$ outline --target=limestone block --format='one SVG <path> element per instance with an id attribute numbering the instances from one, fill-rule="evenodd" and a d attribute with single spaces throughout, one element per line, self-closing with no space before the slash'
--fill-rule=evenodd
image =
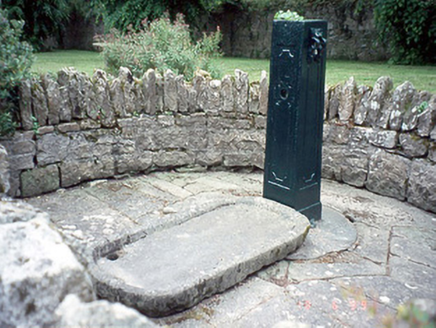
<path id="1" fill-rule="evenodd" d="M 96 157 L 92 159 L 86 160 L 82 160 L 63 162 L 59 165 L 60 169 L 61 181 L 61 187 L 65 188 L 71 186 L 76 185 L 85 181 L 98 179 L 110 177 L 114 176 L 115 172 L 115 165 L 113 156 L 108 155 L 98 158 Z"/>
<path id="2" fill-rule="evenodd" d="M 136 108 L 136 95 L 134 91 L 135 88 L 133 76 L 131 72 L 128 68 L 124 67 L 120 67 L 118 77 L 120 81 L 121 88 L 123 92 L 124 96 L 124 107 L 126 116 L 131 116 L 135 112 Z"/>
<path id="3" fill-rule="evenodd" d="M 50 326 L 54 320 L 54 312 L 67 294 L 75 294 L 85 301 L 93 300 L 92 286 L 89 278 L 85 272 L 84 268 L 78 261 L 68 246 L 64 243 L 59 233 L 51 229 L 46 220 L 36 219 L 27 222 L 20 222 L 0 225 L 0 251 L 2 255 L 2 264 L 0 268 L 0 308 L 2 309 L 0 317 L 0 327 L 11 327 Z"/>
<path id="4" fill-rule="evenodd" d="M 49 134 L 54 132 L 54 126 L 45 126 L 38 128 L 38 129 L 36 133 L 36 135 L 41 136 L 39 135 Z"/>
<path id="5" fill-rule="evenodd" d="M 195 163 L 200 165 L 202 166 L 209 167 L 218 166 L 222 164 L 223 160 L 223 156 L 222 152 L 211 149 L 207 150 L 198 152 L 196 155 Z"/>
<path id="6" fill-rule="evenodd" d="M 259 83 L 255 82 L 254 82 L 250 84 L 249 89 L 249 97 L 248 101 L 249 111 L 251 113 L 258 114 L 259 112 L 259 99 L 260 87 Z"/>
<path id="7" fill-rule="evenodd" d="M 329 108 L 330 94 L 330 89 L 326 84 L 325 88 L 324 99 L 324 107 L 323 120 L 326 121 L 328 117 Z"/>
<path id="8" fill-rule="evenodd" d="M 416 92 L 413 98 L 412 103 L 413 108 L 411 110 L 404 113 L 403 120 L 401 127 L 402 131 L 411 131 L 418 127 L 418 123 L 419 117 L 422 113 L 421 112 L 422 110 L 421 106 L 425 103 L 427 104 L 427 108 L 424 111 L 430 107 L 436 107 L 436 99 L 432 102 L 431 101 L 429 107 L 429 103 L 431 96 L 430 92 L 424 91 L 419 91 L 421 92 Z M 429 116 L 430 124 L 432 123 L 432 118 Z"/>
<path id="9" fill-rule="evenodd" d="M 416 91 L 414 87 L 410 82 L 407 81 L 397 87 L 394 92 L 392 96 L 392 102 L 390 118 L 389 123 L 390 129 L 396 130 L 400 130 L 403 122 L 403 118 L 405 113 L 413 109 L 413 99 L 416 94 Z"/>
<path id="10" fill-rule="evenodd" d="M 264 151 L 265 145 L 265 134 L 263 130 L 235 130 L 209 129 L 208 138 L 208 147 L 214 149 L 218 151 L 223 151 L 224 154 L 231 154 L 236 153 L 240 151 L 251 151 L 249 152 L 257 151 L 261 152 Z"/>
<path id="11" fill-rule="evenodd" d="M 191 86 L 188 90 L 188 104 L 189 112 L 195 112 L 197 109 L 197 91 L 192 87 Z"/>
<path id="12" fill-rule="evenodd" d="M 390 92 L 393 86 L 392 79 L 386 76 L 381 76 L 376 82 L 370 96 L 368 100 L 369 104 L 368 113 L 366 118 L 366 122 L 373 127 L 380 127 L 386 130 L 389 120 L 389 116 L 390 110 L 388 107 L 390 100 Z"/>
<path id="13" fill-rule="evenodd" d="M 188 127 L 205 127 L 207 123 L 206 117 L 204 113 L 193 113 L 189 115 L 180 115 L 176 116 L 175 120 L 175 124 L 179 126 Z"/>
<path id="14" fill-rule="evenodd" d="M 80 130 L 90 130 L 97 129 L 101 127 L 100 123 L 92 119 L 84 119 L 79 122 Z"/>
<path id="15" fill-rule="evenodd" d="M 236 68 L 235 73 L 235 86 L 234 95 L 236 112 L 244 114 L 248 113 L 248 92 L 249 88 L 248 73 L 242 71 Z"/>
<path id="16" fill-rule="evenodd" d="M 256 116 L 255 115 L 254 124 L 256 129 L 266 129 L 266 125 L 267 119 L 266 121 L 266 116 L 260 115 Z"/>
<path id="17" fill-rule="evenodd" d="M 134 104 L 135 110 L 133 114 L 137 116 L 140 114 L 145 112 L 146 108 L 146 95 L 144 94 L 144 90 L 143 85 L 144 81 L 135 77 L 133 77 L 133 93 L 135 96 L 135 102 Z"/>
<path id="18" fill-rule="evenodd" d="M 124 91 L 121 86 L 121 82 L 119 78 L 114 78 L 109 84 L 109 94 L 111 99 L 112 107 L 113 105 L 113 110 L 117 116 L 123 118 L 127 117 L 127 113 L 125 107 Z M 96 120 L 99 112 L 95 110 L 87 115 L 94 120 Z"/>
<path id="19" fill-rule="evenodd" d="M 165 73 L 164 76 L 164 111 L 169 111 L 174 113 L 177 112 L 177 87 L 175 79 L 175 75 L 172 71 L 168 69 Z"/>
<path id="20" fill-rule="evenodd" d="M 116 173 L 121 174 L 128 172 L 142 172 L 148 170 L 152 166 L 153 162 L 153 153 L 149 151 L 144 152 L 137 152 L 131 153 L 121 154 L 116 157 L 115 164 L 115 169 Z"/>
<path id="21" fill-rule="evenodd" d="M 139 120 L 135 118 L 124 118 L 122 119 L 118 119 L 118 127 L 120 128 L 121 132 L 121 136 L 124 138 L 134 139 L 135 138 L 140 137 L 139 132 Z M 146 128 L 150 125 L 146 124 L 145 124 L 144 128 Z M 150 119 L 148 118 L 144 118 L 148 120 Z"/>
<path id="22" fill-rule="evenodd" d="M 423 139 L 416 135 L 408 133 L 401 133 L 399 136 L 399 142 L 403 152 L 406 156 L 411 157 L 422 157 L 427 155 L 429 143 L 427 139 Z"/>
<path id="23" fill-rule="evenodd" d="M 342 93 L 339 104 L 338 112 L 339 116 L 339 120 L 343 122 L 348 122 L 353 116 L 354 111 L 357 88 L 356 83 L 354 77 L 351 77 L 344 85 L 342 89 Z"/>
<path id="24" fill-rule="evenodd" d="M 379 150 L 372 155 L 370 159 L 368 176 L 366 184 L 366 188 L 371 191 L 379 194 L 403 200 L 406 198 L 406 193 L 408 177 L 408 173 L 411 163 L 411 161 L 401 156 L 388 153 L 383 150 Z"/>
<path id="25" fill-rule="evenodd" d="M 196 150 L 205 149 L 207 145 L 207 130 L 205 126 L 195 126 L 188 128 L 181 128 L 177 126 L 167 128 L 163 129 L 158 129 L 152 132 L 151 138 L 152 142 L 152 150 L 167 149 L 185 149 Z"/>
<path id="26" fill-rule="evenodd" d="M 68 156 L 70 140 L 68 136 L 60 134 L 47 134 L 41 136 L 37 141 L 37 151 L 36 155 L 38 164 L 42 166 L 59 162 L 65 159 Z"/>
<path id="27" fill-rule="evenodd" d="M 114 153 L 114 148 L 120 141 L 121 137 L 117 137 L 112 133 L 108 132 L 104 130 L 97 130 L 93 131 L 90 131 L 83 134 L 89 144 L 82 144 L 80 139 L 74 140 L 74 146 L 79 152 L 82 148 L 85 152 L 88 146 L 92 149 L 92 159 L 90 153 L 82 154 L 85 156 L 77 156 L 74 158 L 80 158 L 88 160 L 92 160 L 97 164 L 101 158 L 112 157 Z"/>
<path id="28" fill-rule="evenodd" d="M 267 72 L 262 70 L 259 85 L 259 113 L 263 115 L 267 115 L 268 105 L 268 88 L 268 79 Z"/>
<path id="29" fill-rule="evenodd" d="M 0 227 L 4 224 L 10 223 L 21 222 L 26 222 L 34 219 L 43 220 L 49 220 L 48 214 L 39 210 L 27 203 L 21 201 L 15 200 L 0 200 Z"/>
<path id="30" fill-rule="evenodd" d="M 157 121 L 160 127 L 164 128 L 169 127 L 171 127 L 175 125 L 175 116 L 171 115 L 160 115 L 157 117 Z"/>
<path id="31" fill-rule="evenodd" d="M 349 145 L 353 148 L 359 148 L 364 149 L 368 147 L 369 145 L 369 137 L 373 132 L 374 131 L 370 128 L 355 126 L 350 129 L 350 136 Z"/>
<path id="32" fill-rule="evenodd" d="M 76 295 L 71 294 L 66 296 L 64 300 L 56 310 L 56 323 L 54 326 L 59 328 L 68 327 L 117 327 L 150 328 L 158 326 L 137 311 L 122 304 L 118 303 L 112 303 L 105 300 L 101 300 L 87 303 L 82 302 Z"/>
<path id="33" fill-rule="evenodd" d="M 115 126 L 115 113 L 111 104 L 110 99 L 109 88 L 106 74 L 103 70 L 96 69 L 92 78 L 94 94 L 94 102 L 92 105 L 99 109 L 99 116 L 101 123 L 103 127 L 111 127 Z"/>
<path id="34" fill-rule="evenodd" d="M 20 170 L 14 170 L 10 163 L 10 177 L 9 181 L 10 185 L 10 188 L 8 192 L 8 196 L 13 197 L 19 197 L 21 196 L 20 185 L 20 178 L 19 176 L 21 172 Z"/>
<path id="35" fill-rule="evenodd" d="M 175 79 L 177 93 L 177 97 L 178 111 L 182 113 L 184 113 L 188 112 L 189 108 L 189 86 L 185 83 L 183 75 L 178 75 Z"/>
<path id="36" fill-rule="evenodd" d="M 69 85 L 70 73 L 68 69 L 63 69 L 58 72 L 58 79 L 57 81 L 60 87 L 60 94 L 61 100 L 59 116 L 60 121 L 65 122 L 71 121 L 72 117 L 72 107 L 69 96 Z"/>
<path id="37" fill-rule="evenodd" d="M 84 118 L 87 116 L 96 120 L 95 113 L 99 111 L 92 107 L 92 103 L 91 100 L 94 96 L 93 84 L 89 76 L 85 73 L 78 73 L 77 78 L 79 87 L 78 100 L 78 105 L 80 109 L 80 118 Z"/>
<path id="38" fill-rule="evenodd" d="M 327 120 L 323 125 L 323 135 L 322 139 L 323 143 L 327 143 L 325 142 L 329 141 L 331 126 L 331 125 Z"/>
<path id="39" fill-rule="evenodd" d="M 31 93 L 32 97 L 33 112 L 37 122 L 38 126 L 44 126 L 47 124 L 48 116 L 48 111 L 47 100 L 45 94 L 44 89 L 42 85 L 35 77 L 32 81 Z"/>
<path id="40" fill-rule="evenodd" d="M 218 117 L 209 117 L 207 121 L 208 128 L 219 129 L 242 129 L 246 130 L 252 128 L 252 124 L 251 120 L 245 119 L 228 118 Z"/>
<path id="41" fill-rule="evenodd" d="M 341 91 L 342 87 L 339 85 L 337 85 L 330 88 L 330 95 L 328 109 L 329 107 L 328 116 L 328 120 L 332 120 L 337 117 L 339 109 L 340 98 L 341 96 Z"/>
<path id="42" fill-rule="evenodd" d="M 404 113 L 401 126 L 401 130 L 405 132 L 408 132 L 413 130 L 417 127 L 418 123 L 418 117 L 419 113 L 418 110 L 418 106 L 414 106 L 413 108 L 405 113 Z"/>
<path id="43" fill-rule="evenodd" d="M 347 144 L 349 141 L 350 135 L 350 131 L 346 125 L 332 124 L 331 126 L 330 124 L 329 138 L 333 143 L 338 144 Z"/>
<path id="44" fill-rule="evenodd" d="M 370 88 L 362 85 L 357 88 L 356 102 L 354 114 L 354 123 L 357 125 L 363 125 L 366 120 L 367 114 L 370 106 L 369 101 L 372 92 Z"/>
<path id="45" fill-rule="evenodd" d="M 57 126 L 57 130 L 62 133 L 75 132 L 80 131 L 80 125 L 76 122 L 69 122 L 71 123 L 66 123 L 60 124 Z"/>
<path id="46" fill-rule="evenodd" d="M 0 140 L 0 144 L 4 146 L 9 155 L 20 155 L 27 154 L 34 155 L 36 151 L 35 141 L 33 139 L 34 135 L 33 131 L 28 131 L 24 132 L 15 132 L 14 136 L 4 140 Z"/>
<path id="47" fill-rule="evenodd" d="M 368 172 L 369 154 L 367 150 L 361 149 L 348 149 L 345 150 L 342 163 L 340 163 L 341 177 L 342 181 L 350 185 L 357 187 L 363 187 L 366 181 Z"/>
<path id="48" fill-rule="evenodd" d="M 3 145 L 0 144 L 0 199 L 3 194 L 7 194 L 10 188 L 10 184 L 9 180 L 10 178 L 9 167 L 8 154 L 6 150 Z"/>
<path id="49" fill-rule="evenodd" d="M 223 111 L 228 112 L 233 112 L 234 110 L 234 100 L 233 87 L 234 89 L 233 81 L 232 77 L 229 75 L 225 75 L 222 80 L 221 85 L 220 97 L 221 99 L 221 107 Z"/>
<path id="50" fill-rule="evenodd" d="M 433 162 L 435 162 L 436 164 L 436 143 L 432 142 L 431 142 L 429 146 L 429 150 L 427 158 Z"/>
<path id="51" fill-rule="evenodd" d="M 71 104 L 72 108 L 72 118 L 77 118 L 79 119 L 84 117 L 85 113 L 81 105 L 81 98 L 80 92 L 81 88 L 80 81 L 80 73 L 73 68 L 69 68 L 69 78 L 68 91 Z"/>
<path id="52" fill-rule="evenodd" d="M 241 151 L 237 153 L 231 153 L 223 155 L 223 161 L 222 163 L 224 167 L 256 167 L 263 170 L 264 168 L 264 162 L 265 158 L 264 155 L 264 151 Z"/>
<path id="53" fill-rule="evenodd" d="M 423 112 L 418 114 L 417 132 L 419 136 L 424 137 L 429 137 L 432 130 L 436 125 L 436 96 L 432 96 L 434 97 L 428 102 L 428 106 Z"/>
<path id="54" fill-rule="evenodd" d="M 350 149 L 345 145 L 337 146 L 333 146 L 329 144 L 324 144 L 322 154 L 322 177 L 338 181 L 342 181 L 348 184 L 358 187 L 363 187 L 367 178 L 368 168 L 368 163 L 370 155 L 367 149 L 355 148 Z"/>
<path id="55" fill-rule="evenodd" d="M 398 139 L 398 134 L 396 131 L 384 130 L 373 130 L 373 131 L 369 133 L 368 138 L 370 143 L 375 146 L 390 149 L 396 148 L 397 147 Z"/>
<path id="56" fill-rule="evenodd" d="M 23 154 L 19 155 L 9 155 L 9 166 L 11 170 L 19 171 L 21 170 L 32 169 L 35 167 L 34 156 L 33 154 Z"/>
<path id="57" fill-rule="evenodd" d="M 204 109 L 207 114 L 212 115 L 218 115 L 219 111 L 221 111 L 221 101 L 220 97 L 221 85 L 221 81 L 219 80 L 210 80 L 209 82 L 208 80 L 207 97 L 207 104 L 205 108 Z"/>
<path id="58" fill-rule="evenodd" d="M 422 159 L 413 160 L 410 173 L 408 190 L 407 197 L 407 201 L 423 209 L 436 213 L 436 165 Z"/>
<path id="59" fill-rule="evenodd" d="M 146 100 L 144 113 L 148 114 L 153 115 L 156 113 L 157 100 L 156 85 L 156 74 L 154 70 L 150 69 L 145 72 L 142 81 L 143 79 L 143 92 L 145 100 Z"/>
<path id="60" fill-rule="evenodd" d="M 176 167 L 188 165 L 193 165 L 195 161 L 195 157 L 193 153 L 189 152 L 181 151 L 161 151 L 154 153 L 153 162 L 156 166 L 161 167 Z"/>
<path id="61" fill-rule="evenodd" d="M 193 90 L 196 92 L 191 94 L 196 96 L 196 102 L 191 104 L 195 105 L 194 106 L 194 111 L 195 111 L 199 110 L 204 111 L 207 105 L 208 99 L 208 88 L 209 84 L 206 78 L 202 75 L 197 72 L 193 79 Z"/>
<path id="62" fill-rule="evenodd" d="M 68 151 L 67 155 L 64 160 L 72 161 L 75 160 L 88 159 L 93 156 L 93 149 L 96 143 L 88 137 L 91 135 L 86 135 L 82 133 L 75 133 L 69 135 L 70 143 L 69 141 Z"/>
<path id="63" fill-rule="evenodd" d="M 31 130 L 33 127 L 32 114 L 33 116 L 32 109 L 32 102 L 31 89 L 32 83 L 30 79 L 26 79 L 28 80 L 24 80 L 20 83 L 19 92 L 19 105 L 22 128 L 25 130 Z"/>
<path id="64" fill-rule="evenodd" d="M 369 105 L 367 115 L 365 122 L 369 125 L 373 127 L 379 127 L 386 128 L 388 121 L 389 117 L 387 114 L 387 105 L 390 101 L 390 92 L 393 87 L 393 83 L 390 77 L 383 76 L 379 78 L 376 82 L 374 86 L 370 96 L 368 100 Z"/>
<path id="65" fill-rule="evenodd" d="M 57 165 L 49 165 L 45 167 L 39 167 L 32 170 L 27 171 L 23 171 L 20 178 L 21 182 L 21 193 L 22 197 L 30 197 L 53 191 L 59 189 L 60 183 L 59 178 L 59 171 Z"/>
<path id="66" fill-rule="evenodd" d="M 163 104 L 164 90 L 164 80 L 162 76 L 158 72 L 156 75 L 156 111 L 159 112 L 163 112 L 164 102 Z"/>

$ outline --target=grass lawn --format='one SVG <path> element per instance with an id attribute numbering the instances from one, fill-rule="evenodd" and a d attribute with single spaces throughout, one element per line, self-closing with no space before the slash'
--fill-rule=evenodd
<path id="1" fill-rule="evenodd" d="M 418 90 L 426 90 L 436 94 L 436 66 L 405 66 L 389 65 L 385 63 L 377 62 L 368 63 L 364 62 L 335 60 L 327 60 L 326 84 L 332 85 L 346 81 L 349 77 L 354 76 L 358 84 L 364 84 L 373 86 L 376 80 L 381 76 L 389 76 L 393 79 L 395 87 L 407 80 L 411 82 Z M 66 51 L 58 51 L 46 53 L 39 53 L 36 55 L 37 59 L 33 67 L 33 71 L 41 73 L 46 72 L 56 72 L 65 67 L 74 67 L 80 71 L 84 71 L 91 75 L 95 68 L 104 68 L 104 63 L 102 58 L 99 53 L 87 51 L 70 50 Z M 236 67 L 249 73 L 251 81 L 259 79 L 261 70 L 269 71 L 269 60 L 250 59 L 225 57 L 217 59 L 217 63 L 222 69 L 225 74 L 233 74 Z"/>

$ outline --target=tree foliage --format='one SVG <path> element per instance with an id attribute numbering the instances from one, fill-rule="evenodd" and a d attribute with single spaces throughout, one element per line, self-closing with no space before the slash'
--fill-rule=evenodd
<path id="1" fill-rule="evenodd" d="M 381 39 L 389 42 L 391 53 L 392 54 L 391 61 L 397 64 L 411 64 L 436 63 L 436 3 L 432 0 L 375 0 L 374 6 L 376 23 L 377 28 L 380 33 Z"/>
<path id="2" fill-rule="evenodd" d="M 24 22 L 14 20 L 8 21 L 7 11 L 0 9 L 0 136 L 9 134 L 13 132 L 15 128 L 12 118 L 13 111 L 18 99 L 17 94 L 17 89 L 21 80 L 29 75 L 30 68 L 33 62 L 32 47 L 26 42 L 21 41 L 22 30 Z"/>
<path id="3" fill-rule="evenodd" d="M 192 23 L 200 15 L 211 11 L 220 2 L 216 0 L 126 0 L 91 0 L 91 4 L 94 10 L 103 18 L 106 28 L 114 28 L 126 32 L 129 26 L 136 30 L 141 29 L 141 22 L 145 19 L 151 20 L 162 17 L 165 13 L 169 13 L 171 20 L 174 20 L 178 13 L 184 14 L 188 22 Z"/>
<path id="4" fill-rule="evenodd" d="M 24 33 L 26 40 L 30 42 L 36 49 L 42 49 L 45 40 L 52 36 L 58 38 L 68 19 L 71 6 L 67 0 L 3 0 L 2 2 L 4 7 L 9 11 L 9 16 L 11 19 L 22 20 L 25 22 L 24 27 Z"/>

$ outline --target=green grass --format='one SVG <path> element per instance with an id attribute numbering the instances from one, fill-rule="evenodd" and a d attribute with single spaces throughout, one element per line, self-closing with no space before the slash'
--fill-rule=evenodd
<path id="1" fill-rule="evenodd" d="M 376 80 L 381 76 L 389 76 L 393 79 L 395 87 L 406 81 L 410 81 L 418 90 L 426 90 L 436 94 L 436 66 L 412 66 L 390 65 L 379 62 L 374 62 L 370 63 L 353 61 L 327 60 L 326 84 L 333 85 L 343 82 L 354 76 L 358 84 L 362 84 L 373 86 Z M 104 62 L 99 53 L 87 51 L 70 50 L 68 51 L 60 51 L 45 53 L 38 53 L 36 62 L 33 66 L 33 71 L 40 73 L 49 72 L 56 72 L 65 67 L 74 67 L 80 71 L 85 72 L 91 75 L 95 68 L 104 68 Z M 235 69 L 241 69 L 248 72 L 251 81 L 258 80 L 262 70 L 269 71 L 269 60 L 250 59 L 225 57 L 216 60 L 217 64 L 222 68 L 224 74 L 233 74 Z"/>

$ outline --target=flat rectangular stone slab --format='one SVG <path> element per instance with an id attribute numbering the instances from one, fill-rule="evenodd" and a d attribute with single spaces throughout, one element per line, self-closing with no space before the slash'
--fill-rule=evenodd
<path id="1" fill-rule="evenodd" d="M 151 234 L 108 255 L 97 260 L 91 271 L 97 282 L 97 291 L 101 297 L 122 302 L 137 309 L 150 316 L 163 316 L 191 307 L 207 297 L 223 291 L 236 284 L 263 267 L 283 258 L 295 250 L 302 244 L 310 226 L 309 221 L 301 214 L 290 208 L 264 198 L 248 197 L 204 211 L 180 224 Z"/>

